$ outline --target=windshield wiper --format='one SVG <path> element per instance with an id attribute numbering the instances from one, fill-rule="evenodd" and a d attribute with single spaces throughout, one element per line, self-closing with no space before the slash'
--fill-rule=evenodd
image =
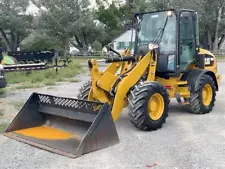
<path id="1" fill-rule="evenodd" d="M 162 38 L 165 30 L 165 28 L 167 24 L 168 20 L 168 15 L 164 24 L 163 28 L 159 28 L 157 32 L 156 36 L 153 41 L 154 44 L 160 44 Z"/>

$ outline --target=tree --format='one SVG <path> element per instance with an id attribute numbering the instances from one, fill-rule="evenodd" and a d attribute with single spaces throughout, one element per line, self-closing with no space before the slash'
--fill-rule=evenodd
<path id="1" fill-rule="evenodd" d="M 106 36 L 105 37 L 102 41 L 103 44 L 105 45 L 111 42 L 112 39 L 118 36 L 123 32 L 122 19 L 120 16 L 121 15 L 120 13 L 121 11 L 116 7 L 117 6 L 113 3 L 108 6 L 110 7 L 106 7 L 102 4 L 100 4 L 97 11 L 96 12 L 97 18 L 104 26 Z"/>
<path id="2" fill-rule="evenodd" d="M 200 39 L 201 45 L 205 48 L 212 50 L 215 50 L 220 49 L 225 40 L 225 1 L 223 0 L 213 0 L 215 1 L 207 0 L 191 0 L 187 1 L 181 0 L 164 0 L 159 2 L 156 0 L 151 1 L 153 2 L 153 7 L 154 5 L 156 9 L 163 9 L 172 7 L 173 8 L 183 8 L 192 9 L 198 12 L 200 29 Z"/>
<path id="3" fill-rule="evenodd" d="M 26 14 L 25 13 L 27 8 L 29 4 L 29 1 L 27 0 L 14 1 L 10 0 L 0 0 L 0 33 L 7 47 L 7 50 L 16 51 L 18 46 L 24 38 L 28 36 L 32 27 L 33 16 Z"/>
<path id="4" fill-rule="evenodd" d="M 98 6 L 98 10 L 96 11 L 97 19 L 104 25 L 105 29 L 105 33 L 106 35 L 102 42 L 103 44 L 107 44 L 109 43 L 115 38 L 127 30 L 132 28 L 132 18 L 134 13 L 138 12 L 142 12 L 147 10 L 149 6 L 151 6 L 149 1 L 147 0 L 126 0 L 125 3 L 121 3 L 121 1 L 113 1 L 111 4 L 107 2 L 109 1 L 103 0 L 98 0 L 97 2 Z"/>
<path id="5" fill-rule="evenodd" d="M 212 50 L 215 50 L 220 49 L 225 40 L 225 1 L 223 0 L 213 0 L 215 1 L 207 0 L 187 0 L 189 1 L 181 0 L 164 0 L 160 1 L 156 0 L 151 0 L 147 1 L 152 5 L 145 5 L 148 6 L 148 10 L 158 10 L 172 8 L 181 8 L 192 9 L 198 12 L 199 17 L 200 33 L 200 39 L 201 45 L 205 48 Z"/>
<path id="6" fill-rule="evenodd" d="M 212 50 L 215 50 L 220 49 L 220 48 L 223 43 L 225 39 L 225 1 L 221 0 L 216 0 L 212 1 L 206 0 L 202 0 L 196 5 L 200 5 L 201 3 L 201 8 L 198 8 L 200 19 L 201 25 L 203 30 L 202 31 L 202 36 L 205 37 L 203 36 L 207 37 L 204 43 L 206 43 L 208 48 Z"/>
<path id="7" fill-rule="evenodd" d="M 49 37 L 45 32 L 37 31 L 33 31 L 30 35 L 21 42 L 21 50 L 28 51 L 39 51 L 53 49 L 57 48 L 58 49 L 63 50 L 63 45 L 60 43 L 59 43 L 57 39 L 53 37 Z"/>
<path id="8" fill-rule="evenodd" d="M 97 24 L 95 20 L 94 16 L 89 8 L 89 0 L 70 0 L 66 1 L 62 0 L 54 0 L 56 1 L 48 0 L 43 0 L 35 2 L 39 7 L 43 6 L 46 10 L 41 10 L 41 15 L 39 20 L 39 24 L 41 29 L 45 29 L 47 34 L 50 36 L 57 37 L 58 40 L 62 41 L 65 47 L 70 43 L 77 48 L 81 50 L 86 50 L 88 46 L 92 44 L 96 40 L 101 37 L 101 25 Z"/>
<path id="9" fill-rule="evenodd" d="M 139 12 L 159 10 L 171 8 L 187 8 L 196 10 L 199 16 L 200 32 L 200 42 L 203 47 L 211 50 L 215 49 L 219 49 L 225 40 L 225 0 L 216 0 L 212 1 L 208 0 L 159 0 L 127 0 L 123 3 L 119 0 L 114 1 L 110 4 L 108 0 L 96 0 L 98 9 L 93 13 L 89 8 L 89 0 L 69 0 L 65 1 L 61 0 L 33 0 L 37 5 L 46 7 L 46 11 L 42 11 L 39 21 L 40 28 L 45 30 L 49 37 L 50 36 L 55 37 L 66 46 L 70 43 L 72 44 L 80 50 L 87 49 L 87 46 L 92 45 L 95 41 L 101 42 L 102 45 L 106 45 L 121 34 L 132 27 L 131 22 L 132 14 L 135 12 Z"/>

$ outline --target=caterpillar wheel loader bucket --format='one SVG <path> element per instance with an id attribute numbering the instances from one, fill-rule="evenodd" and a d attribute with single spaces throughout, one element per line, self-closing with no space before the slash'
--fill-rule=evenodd
<path id="1" fill-rule="evenodd" d="M 59 97 L 48 95 L 33 93 L 15 118 L 3 134 L 8 137 L 45 150 L 58 154 L 72 158 L 76 158 L 88 153 L 108 147 L 117 144 L 119 140 L 115 125 L 112 118 L 109 104 L 105 103 L 94 102 L 75 99 Z"/>

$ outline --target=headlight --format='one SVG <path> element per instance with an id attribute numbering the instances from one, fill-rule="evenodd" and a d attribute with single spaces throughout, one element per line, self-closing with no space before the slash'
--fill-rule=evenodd
<path id="1" fill-rule="evenodd" d="M 159 45 L 157 44 L 150 43 L 148 46 L 148 47 L 151 52 L 154 48 L 155 49 L 159 48 Z"/>
<path id="2" fill-rule="evenodd" d="M 167 11 L 167 14 L 170 18 L 172 16 L 173 12 L 171 11 Z"/>
<path id="3" fill-rule="evenodd" d="M 213 66 L 215 62 L 215 61 L 214 57 L 213 57 L 209 55 L 205 54 L 205 66 Z"/>

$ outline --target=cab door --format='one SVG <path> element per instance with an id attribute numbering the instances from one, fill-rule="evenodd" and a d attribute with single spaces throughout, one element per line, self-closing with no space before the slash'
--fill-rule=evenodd
<path id="1" fill-rule="evenodd" d="M 179 60 L 180 72 L 184 72 L 189 64 L 190 64 L 195 61 L 196 56 L 197 52 L 196 46 L 197 40 L 196 36 L 197 34 L 197 20 L 196 16 L 197 16 L 195 12 L 185 11 L 181 11 L 179 15 L 179 35 L 178 33 L 179 39 Z"/>

